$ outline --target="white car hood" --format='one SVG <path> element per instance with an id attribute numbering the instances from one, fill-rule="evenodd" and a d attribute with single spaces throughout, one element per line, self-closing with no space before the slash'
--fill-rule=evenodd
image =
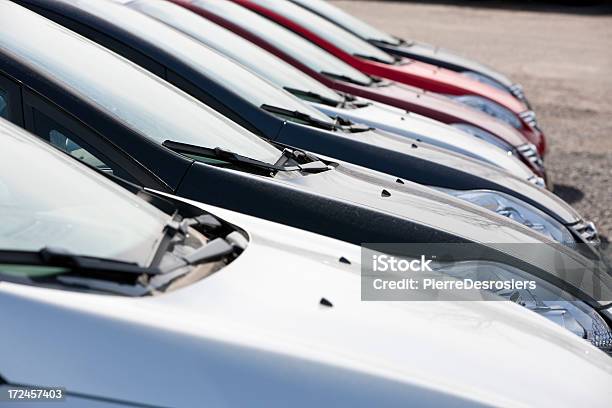
<path id="1" fill-rule="evenodd" d="M 249 231 L 251 241 L 247 249 L 234 262 L 213 275 L 184 288 L 158 296 L 138 299 L 70 292 L 0 282 L 0 326 L 6 335 L 0 336 L 0 375 L 10 383 L 43 386 L 62 386 L 75 393 L 160 406 L 188 407 L 201 406 L 304 406 L 472 406 L 480 404 L 502 406 L 607 406 L 612 396 L 612 360 L 602 352 L 549 321 L 514 304 L 503 302 L 361 302 L 360 297 L 360 248 L 317 235 L 205 205 L 199 206 Z M 319 302 L 324 298 L 334 306 L 328 308 Z M 341 256 L 349 260 L 350 264 L 339 262 Z"/>
<path id="2" fill-rule="evenodd" d="M 308 103 L 328 116 L 339 116 L 357 123 L 362 124 L 393 133 L 412 139 L 419 139 L 423 142 L 477 159 L 504 169 L 522 179 L 526 179 L 533 176 L 533 172 L 523 163 L 518 158 L 487 142 L 443 123 L 424 116 L 409 112 L 405 112 L 397 108 L 380 103 L 361 98 L 358 101 L 370 103 L 370 105 L 357 109 L 345 109 L 312 102 Z"/>

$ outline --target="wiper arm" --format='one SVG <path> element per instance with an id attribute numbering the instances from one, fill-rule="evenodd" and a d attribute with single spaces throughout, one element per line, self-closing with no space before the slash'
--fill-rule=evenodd
<path id="1" fill-rule="evenodd" d="M 393 36 L 398 42 L 397 44 L 393 44 L 391 45 L 396 45 L 411 46 L 415 44 L 415 41 L 413 40 L 406 40 L 402 38 L 394 36 Z"/>
<path id="2" fill-rule="evenodd" d="M 162 273 L 159 269 L 140 266 L 136 263 L 104 258 L 86 256 L 73 254 L 66 250 L 59 248 L 46 247 L 37 252 L 44 265 L 65 267 L 82 272 L 94 272 L 98 271 L 107 272 L 119 272 L 123 274 L 135 275 L 138 276 L 142 274 L 153 275 Z"/>
<path id="3" fill-rule="evenodd" d="M 222 228 L 221 222 L 215 217 L 210 214 L 206 214 L 191 218 L 186 218 L 181 220 L 179 216 L 175 213 L 171 220 L 167 222 L 163 229 L 162 235 L 152 260 L 151 265 L 160 265 L 165 254 L 178 243 L 182 242 L 187 236 L 189 232 L 189 228 L 196 226 L 209 232 Z M 163 268 L 164 272 L 169 268 Z M 173 265 L 171 269 L 176 268 Z"/>
<path id="4" fill-rule="evenodd" d="M 277 113 L 284 116 L 289 116 L 326 130 L 338 130 L 351 133 L 357 133 L 372 130 L 372 128 L 367 126 L 354 124 L 352 121 L 345 119 L 339 116 L 335 117 L 335 123 L 330 123 L 319 120 L 301 112 L 297 111 L 292 111 L 282 108 L 266 105 L 262 105 L 263 109 L 273 113 Z"/>
<path id="5" fill-rule="evenodd" d="M 261 106 L 261 108 L 271 113 L 277 114 L 298 120 L 317 127 L 322 128 L 326 130 L 335 130 L 336 126 L 332 123 L 330 123 L 320 120 L 309 115 L 298 111 L 292 111 L 288 109 L 278 107 L 265 104 Z"/>
<path id="6" fill-rule="evenodd" d="M 372 56 L 370 56 L 362 54 L 352 54 L 356 57 L 357 57 L 372 61 L 388 65 L 393 65 L 393 62 L 386 61 L 382 59 Z M 395 63 L 396 60 L 397 59 L 393 58 Z"/>
<path id="7" fill-rule="evenodd" d="M 342 99 L 337 100 L 335 99 L 326 97 L 314 92 L 310 91 L 306 91 L 293 88 L 284 88 L 289 92 L 297 97 L 306 98 L 316 101 L 316 102 L 335 107 L 342 103 Z"/>
<path id="8" fill-rule="evenodd" d="M 302 172 L 313 173 L 317 173 L 330 170 L 330 167 L 315 156 L 309 153 L 295 149 L 285 148 L 281 156 L 274 165 L 280 166 L 284 166 L 288 161 L 293 160 L 301 162 L 298 165 Z"/>
<path id="9" fill-rule="evenodd" d="M 329 77 L 358 85 L 364 86 L 368 86 L 372 84 L 372 82 L 369 83 L 360 81 L 349 76 L 342 74 L 334 73 L 326 71 L 321 71 L 321 75 L 322 74 Z"/>
<path id="10" fill-rule="evenodd" d="M 299 168 L 286 168 L 280 167 L 258 160 L 249 158 L 221 148 L 209 148 L 173 141 L 167 140 L 162 143 L 162 145 L 174 151 L 181 153 L 207 157 L 217 159 L 229 163 L 258 170 L 262 170 L 268 172 L 282 171 L 299 170 Z"/>
<path id="11" fill-rule="evenodd" d="M 359 133 L 374 130 L 375 128 L 365 125 L 360 124 L 356 124 L 350 120 L 340 116 L 336 116 L 336 122 L 337 126 L 341 128 L 343 131 L 351 133 Z"/>
<path id="12" fill-rule="evenodd" d="M 161 144 L 170 149 L 182 153 L 204 156 L 213 158 L 240 166 L 271 172 L 286 171 L 301 171 L 309 173 L 324 171 L 330 169 L 325 165 L 318 165 L 314 166 L 309 163 L 286 166 L 275 164 L 271 164 L 243 156 L 236 153 L 219 148 L 208 148 L 167 140 Z"/>

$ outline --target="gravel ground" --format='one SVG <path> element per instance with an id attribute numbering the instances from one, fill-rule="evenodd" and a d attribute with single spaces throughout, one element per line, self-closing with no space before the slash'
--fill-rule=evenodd
<path id="1" fill-rule="evenodd" d="M 334 0 L 336 5 L 388 32 L 407 39 L 414 39 L 440 45 L 495 67 L 523 85 L 549 141 L 550 147 L 546 163 L 555 183 L 555 192 L 578 209 L 584 217 L 594 221 L 603 237 L 612 237 L 612 15 L 592 15 L 584 10 L 579 14 L 538 10 L 512 10 L 500 8 L 480 8 L 452 5 L 386 1 Z"/>

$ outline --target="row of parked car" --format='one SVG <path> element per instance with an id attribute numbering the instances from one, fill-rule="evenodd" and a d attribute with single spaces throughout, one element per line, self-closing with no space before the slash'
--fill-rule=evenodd
<path id="1" fill-rule="evenodd" d="M 612 278 L 594 225 L 549 191 L 551 183 L 543 161 L 547 142 L 521 87 L 492 69 L 437 47 L 391 36 L 321 0 L 0 0 L 0 309 L 0 388 L 63 388 L 66 406 L 469 406 L 608 405 L 612 396 Z M 360 299 L 361 243 L 468 243 L 485 249 L 496 245 L 546 247 L 572 259 L 583 279 L 577 283 L 556 266 L 527 259 L 518 249 L 505 255 L 526 265 L 533 277 L 561 292 L 555 301 L 528 292 L 494 293 L 499 302 L 367 302 Z M 489 272 L 506 276 L 512 268 L 497 261 Z"/>

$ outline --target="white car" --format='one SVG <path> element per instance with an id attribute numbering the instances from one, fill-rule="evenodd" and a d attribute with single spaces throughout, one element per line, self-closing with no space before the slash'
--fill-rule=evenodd
<path id="1" fill-rule="evenodd" d="M 49 406 L 75 407 L 168 406 L 174 407 L 453 406 L 608 406 L 612 396 L 612 361 L 609 356 L 573 334 L 529 310 L 509 302 L 363 302 L 360 297 L 360 247 L 229 211 L 166 195 L 144 191 L 125 183 L 131 192 L 20 129 L 0 119 L 0 328 L 0 400 L 2 405 L 20 407 L 38 394 L 65 398 L 62 405 L 47 399 Z"/>

